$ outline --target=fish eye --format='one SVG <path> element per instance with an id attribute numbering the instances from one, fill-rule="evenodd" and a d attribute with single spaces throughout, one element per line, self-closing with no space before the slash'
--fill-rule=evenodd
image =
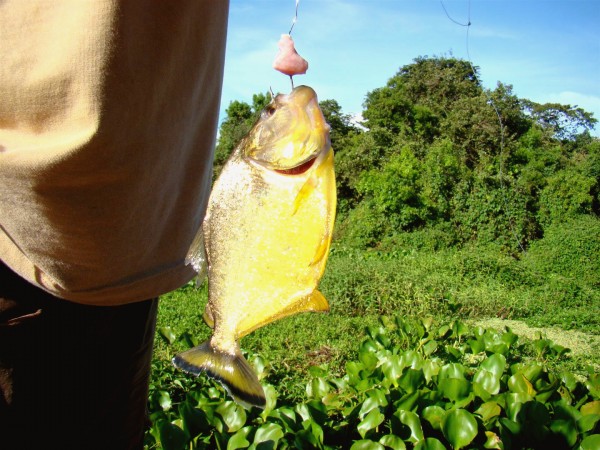
<path id="1" fill-rule="evenodd" d="M 270 104 L 266 106 L 263 113 L 265 116 L 269 117 L 275 114 L 276 110 L 276 108 L 274 105 Z"/>

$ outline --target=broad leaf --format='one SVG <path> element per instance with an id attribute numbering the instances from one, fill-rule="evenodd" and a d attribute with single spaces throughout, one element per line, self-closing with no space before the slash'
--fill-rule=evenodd
<path id="1" fill-rule="evenodd" d="M 442 430 L 445 437 L 456 450 L 464 447 L 471 443 L 476 436 L 478 431 L 477 422 L 472 414 L 463 409 L 457 409 L 448 412 L 444 418 Z"/>

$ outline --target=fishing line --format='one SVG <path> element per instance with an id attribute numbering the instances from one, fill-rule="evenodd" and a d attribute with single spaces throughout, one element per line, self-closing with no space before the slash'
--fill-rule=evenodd
<path id="1" fill-rule="evenodd" d="M 288 33 L 288 35 L 292 36 L 291 35 L 293 29 L 298 17 L 298 11 L 299 1 L 301 0 L 296 0 L 295 3 L 295 13 L 294 17 L 292 21 L 291 27 Z"/>
<path id="2" fill-rule="evenodd" d="M 458 25 L 466 28 L 466 45 L 467 61 L 472 71 L 473 75 L 480 85 L 489 105 L 492 107 L 497 117 L 500 131 L 499 173 L 498 174 L 502 188 L 501 190 L 508 220 L 510 230 L 518 246 L 524 254 L 526 251 L 522 243 L 522 241 L 514 226 L 509 209 L 509 204 L 507 194 L 507 187 L 504 180 L 504 163 L 505 141 L 505 129 L 500 112 L 497 107 L 490 94 L 483 86 L 482 80 L 478 76 L 476 71 L 473 65 L 470 53 L 470 41 L 471 13 L 471 0 L 468 0 L 468 8 L 467 23 L 461 23 L 450 16 L 442 0 L 439 1 L 448 19 Z"/>

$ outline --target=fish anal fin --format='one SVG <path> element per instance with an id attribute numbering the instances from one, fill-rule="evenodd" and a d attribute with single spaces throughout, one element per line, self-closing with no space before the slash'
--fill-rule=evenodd
<path id="1" fill-rule="evenodd" d="M 247 329 L 238 330 L 237 338 L 240 339 L 257 329 L 268 324 L 280 319 L 304 312 L 328 312 L 330 308 L 328 303 L 322 293 L 315 289 L 310 295 L 299 300 L 293 303 L 286 308 L 270 316 L 261 322 Z"/>
<path id="2" fill-rule="evenodd" d="M 238 351 L 234 354 L 225 353 L 215 349 L 210 344 L 209 340 L 200 345 L 175 356 L 172 361 L 175 366 L 189 373 L 198 375 L 202 372 L 219 381 L 235 401 L 245 407 L 254 406 L 264 409 L 266 402 L 264 391 L 256 375 L 244 357 Z"/>

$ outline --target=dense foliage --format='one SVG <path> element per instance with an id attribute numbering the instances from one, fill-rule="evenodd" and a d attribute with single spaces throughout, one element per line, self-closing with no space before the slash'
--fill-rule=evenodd
<path id="1" fill-rule="evenodd" d="M 410 320 L 397 317 L 393 319 L 382 318 L 377 325 L 367 327 L 367 338 L 360 343 L 357 360 L 347 362 L 344 376 L 333 378 L 326 365 L 311 367 L 304 400 L 294 404 L 278 398 L 277 389 L 266 382 L 267 404 L 265 410 L 246 410 L 227 398 L 223 389 L 209 381 L 186 391 L 185 398 L 174 405 L 168 390 L 153 390 L 151 397 L 153 427 L 147 438 L 148 445 L 159 442 L 165 450 L 219 448 L 223 449 L 300 448 L 374 450 L 413 448 L 417 449 L 476 448 L 505 449 L 540 448 L 596 448 L 600 443 L 600 375 L 592 373 L 583 381 L 566 372 L 554 374 L 547 371 L 547 364 L 568 352 L 566 348 L 541 338 L 526 344 L 519 343 L 518 337 L 508 329 L 503 332 L 472 328 L 459 321 L 439 325 L 430 319 Z M 249 359 L 260 377 L 264 378 L 268 371 L 264 359 L 255 355 Z"/>
<path id="2" fill-rule="evenodd" d="M 447 448 L 600 448 L 600 217 L 600 140 L 589 135 L 597 121 L 591 114 L 575 106 L 537 103 L 515 96 L 510 85 L 499 83 L 493 91 L 483 88 L 471 63 L 447 57 L 422 58 L 401 68 L 385 85 L 366 94 L 362 123 L 354 122 L 334 99 L 319 102 L 331 129 L 331 141 L 335 151 L 339 206 L 332 252 L 320 288 L 332 306 L 330 316 L 298 315 L 254 331 L 242 341 L 269 397 L 266 411 L 244 409 L 227 398 L 222 388 L 205 377 L 189 377 L 169 365 L 172 354 L 206 339 L 211 331 L 200 322 L 207 290 L 185 286 L 162 301 L 149 404 L 153 426 L 146 436 L 147 448 L 183 449 L 202 448 L 442 449 Z M 258 93 L 251 104 L 232 102 L 221 126 L 215 161 L 215 175 L 271 96 Z M 530 325 L 582 331 L 590 346 L 575 353 L 541 335 L 525 340 L 509 329 L 499 330 L 466 324 L 489 318 L 517 319 Z"/>

